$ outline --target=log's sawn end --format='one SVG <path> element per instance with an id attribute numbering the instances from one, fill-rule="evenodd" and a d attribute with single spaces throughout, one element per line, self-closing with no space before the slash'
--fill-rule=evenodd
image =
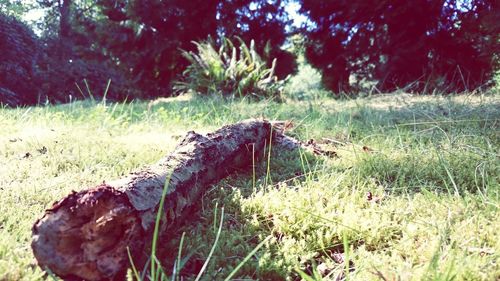
<path id="1" fill-rule="evenodd" d="M 104 184 L 91 189 L 71 194 L 60 201 L 55 203 L 52 208 L 47 210 L 44 216 L 35 223 L 33 227 L 32 249 L 40 267 L 44 268 L 65 279 L 104 280 L 122 276 L 128 264 L 127 247 L 133 252 L 142 248 L 142 229 L 135 210 L 130 204 L 124 194 Z"/>

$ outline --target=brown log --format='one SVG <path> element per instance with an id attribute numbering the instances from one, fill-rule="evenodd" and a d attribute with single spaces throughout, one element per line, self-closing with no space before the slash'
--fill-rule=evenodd
<path id="1" fill-rule="evenodd" d="M 264 149 L 272 136 L 287 149 L 294 149 L 301 146 L 300 142 L 285 136 L 278 131 L 272 132 L 273 124 L 264 120 L 250 120 L 227 126 L 205 136 L 190 131 L 173 152 L 154 165 L 121 179 L 78 192 L 74 192 L 56 203 L 33 226 L 32 248 L 39 265 L 65 279 L 104 280 L 122 280 L 129 265 L 127 246 L 136 262 L 143 261 L 152 238 L 156 214 L 166 180 L 169 178 L 168 190 L 160 229 L 160 233 L 166 233 L 187 213 L 190 207 L 199 203 L 199 199 L 208 187 L 233 172 L 250 167 L 253 157 L 257 158 L 264 155 Z"/>

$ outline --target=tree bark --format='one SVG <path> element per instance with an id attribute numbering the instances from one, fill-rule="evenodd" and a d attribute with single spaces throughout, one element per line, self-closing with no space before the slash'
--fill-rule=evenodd
<path id="1" fill-rule="evenodd" d="M 165 183 L 169 179 L 168 188 L 160 231 L 161 235 L 166 233 L 176 225 L 192 206 L 196 205 L 207 187 L 234 172 L 251 166 L 253 159 L 262 158 L 266 146 L 271 139 L 280 142 L 285 149 L 296 149 L 301 143 L 273 129 L 273 124 L 264 120 L 249 120 L 224 127 L 206 136 L 190 131 L 171 154 L 146 169 L 133 173 L 122 179 L 110 182 L 104 182 L 100 185 L 80 192 L 74 192 L 56 203 L 33 226 L 32 248 L 39 265 L 65 279 L 104 280 L 122 280 L 129 264 L 127 252 L 128 247 L 135 261 L 141 264 L 147 256 L 146 251 L 151 244 L 156 214 Z"/>

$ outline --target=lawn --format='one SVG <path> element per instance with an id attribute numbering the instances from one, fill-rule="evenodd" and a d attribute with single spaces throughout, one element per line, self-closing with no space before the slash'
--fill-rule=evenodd
<path id="1" fill-rule="evenodd" d="M 161 241 L 163 270 L 170 276 L 184 234 L 181 252 L 182 266 L 177 280 L 192 280 L 198 275 L 213 246 L 214 251 L 201 280 L 223 280 L 231 274 L 238 280 L 387 280 L 500 280 L 500 160 L 500 95 L 417 96 L 395 94 L 349 99 L 314 98 L 283 102 L 181 97 L 159 100 L 155 102 L 109 103 L 79 101 L 63 105 L 0 110 L 0 280 L 50 280 L 37 266 L 30 248 L 31 226 L 52 203 L 74 190 L 80 190 L 123 175 L 156 161 L 173 149 L 187 131 L 208 132 L 242 119 L 263 117 L 272 120 L 290 120 L 294 125 L 287 133 L 302 140 L 312 139 L 337 154 L 330 157 L 320 157 L 303 153 L 271 152 L 270 160 L 259 165 L 254 182 L 252 172 L 235 175 L 210 188 L 186 224 L 167 241 Z M 265 240 L 262 246 L 243 265 L 242 260 Z M 214 243 L 222 217 L 220 238 Z"/>

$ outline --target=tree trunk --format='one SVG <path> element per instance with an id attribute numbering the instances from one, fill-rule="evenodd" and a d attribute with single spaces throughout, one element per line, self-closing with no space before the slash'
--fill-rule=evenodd
<path id="1" fill-rule="evenodd" d="M 58 7 L 60 16 L 59 23 L 59 39 L 62 41 L 68 40 L 71 35 L 71 8 L 72 0 L 61 0 L 63 1 L 58 1 Z"/>
<path id="2" fill-rule="evenodd" d="M 168 190 L 159 234 L 165 233 L 173 227 L 191 207 L 199 203 L 200 198 L 209 185 L 218 181 L 233 172 L 250 167 L 253 160 L 263 156 L 266 145 L 273 135 L 274 141 L 278 140 L 285 149 L 296 149 L 301 143 L 283 135 L 275 130 L 270 122 L 263 120 L 249 120 L 224 127 L 206 136 L 190 132 L 171 154 L 144 170 L 133 173 L 122 179 L 110 182 L 104 182 L 100 185 L 80 192 L 74 192 L 56 203 L 33 226 L 32 248 L 39 265 L 66 279 L 106 280 L 123 278 L 129 263 L 127 252 L 128 247 L 135 261 L 144 262 L 145 253 L 151 242 L 155 221 L 155 217 L 166 180 L 169 179 Z"/>

